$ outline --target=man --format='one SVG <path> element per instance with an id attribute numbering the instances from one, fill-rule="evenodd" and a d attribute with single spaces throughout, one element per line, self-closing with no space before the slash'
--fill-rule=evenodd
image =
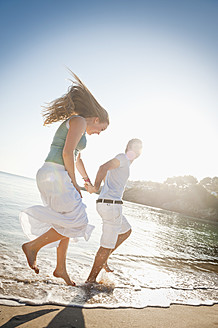
<path id="1" fill-rule="evenodd" d="M 108 258 L 111 253 L 128 238 L 131 233 L 131 227 L 124 215 L 122 213 L 122 197 L 125 186 L 129 176 L 129 168 L 131 164 L 142 152 L 142 142 L 138 139 L 131 139 L 128 143 L 125 152 L 117 155 L 117 156 L 99 167 L 94 186 L 87 184 L 85 185 L 86 189 L 90 194 L 98 191 L 103 180 L 105 180 L 103 187 L 97 200 L 97 210 L 103 221 L 102 232 L 100 243 L 100 247 L 96 255 L 94 263 L 88 278 L 86 282 L 95 283 L 98 275 L 102 268 L 104 267 L 106 271 L 113 271 L 108 268 L 107 262 Z"/>

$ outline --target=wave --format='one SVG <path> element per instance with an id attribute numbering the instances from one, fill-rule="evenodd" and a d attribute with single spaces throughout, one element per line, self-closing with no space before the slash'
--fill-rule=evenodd
<path id="1" fill-rule="evenodd" d="M 198 306 L 203 305 L 210 305 L 218 304 L 218 288 L 214 287 L 206 287 L 202 286 L 196 287 L 160 286 L 156 287 L 137 285 L 116 285 L 110 281 L 103 281 L 103 284 L 82 284 L 75 287 L 71 286 L 61 285 L 48 280 L 44 280 L 40 282 L 36 280 L 16 279 L 13 280 L 5 280 L 3 284 L 15 287 L 7 294 L 4 288 L 0 294 L 0 305 L 7 305 L 15 306 L 26 305 L 51 305 L 68 306 L 86 308 L 131 308 L 160 307 L 168 307 L 174 304 Z M 34 292 L 32 296 L 28 297 L 33 289 L 29 286 L 34 286 Z M 25 287 L 21 293 L 21 285 Z"/>
<path id="2" fill-rule="evenodd" d="M 54 301 L 48 300 L 50 301 L 36 300 L 24 298 L 20 298 L 12 296 L 1 296 L 1 293 L 0 295 L 0 305 L 13 306 L 17 306 L 32 305 L 37 306 L 48 305 L 52 305 L 68 307 L 89 308 L 101 308 L 110 309 L 127 308 L 142 309 L 148 307 L 153 307 L 168 308 L 172 305 L 178 305 L 201 306 L 212 306 L 216 304 L 218 304 L 218 300 L 196 301 L 186 301 L 188 302 L 180 301 L 169 301 L 168 303 L 162 304 L 157 303 L 159 302 L 155 302 L 148 304 L 141 305 L 127 304 L 128 305 L 122 304 L 122 305 L 99 303 L 101 304 L 78 304 L 70 302 L 63 302 L 52 300 Z"/>

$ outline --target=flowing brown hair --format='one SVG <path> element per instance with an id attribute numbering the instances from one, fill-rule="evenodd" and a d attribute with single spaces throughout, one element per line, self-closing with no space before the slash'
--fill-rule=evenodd
<path id="1" fill-rule="evenodd" d="M 71 80 L 72 84 L 69 88 L 67 93 L 51 102 L 47 106 L 43 106 L 43 112 L 42 114 L 44 118 L 44 125 L 48 125 L 60 121 L 65 120 L 75 114 L 79 115 L 85 118 L 92 117 L 98 117 L 100 122 L 109 124 L 109 117 L 107 112 L 97 101 L 88 89 L 84 84 L 78 77 L 77 75 L 70 71 L 76 81 Z"/>

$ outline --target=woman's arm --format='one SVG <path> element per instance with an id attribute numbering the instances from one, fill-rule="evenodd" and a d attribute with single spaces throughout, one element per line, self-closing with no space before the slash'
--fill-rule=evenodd
<path id="1" fill-rule="evenodd" d="M 78 171 L 84 180 L 84 181 L 88 183 L 88 181 L 91 185 L 91 182 L 90 181 L 84 165 L 83 161 L 82 161 L 80 153 L 79 153 L 77 157 L 76 163 L 76 167 Z"/>
<path id="2" fill-rule="evenodd" d="M 67 136 L 63 150 L 63 157 L 65 168 L 67 171 L 75 188 L 77 189 L 81 196 L 79 185 L 78 187 L 75 176 L 74 155 L 74 151 L 86 128 L 86 122 L 84 118 L 80 117 L 74 117 L 76 118 L 72 118 L 69 122 L 69 128 Z"/>

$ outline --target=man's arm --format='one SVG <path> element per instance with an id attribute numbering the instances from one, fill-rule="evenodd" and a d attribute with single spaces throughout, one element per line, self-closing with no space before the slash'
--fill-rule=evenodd
<path id="1" fill-rule="evenodd" d="M 98 171 L 96 177 L 94 185 L 95 186 L 85 185 L 86 190 L 90 193 L 96 192 L 99 190 L 101 183 L 105 178 L 108 171 L 119 167 L 120 165 L 120 161 L 116 158 L 113 159 L 100 166 Z"/>

